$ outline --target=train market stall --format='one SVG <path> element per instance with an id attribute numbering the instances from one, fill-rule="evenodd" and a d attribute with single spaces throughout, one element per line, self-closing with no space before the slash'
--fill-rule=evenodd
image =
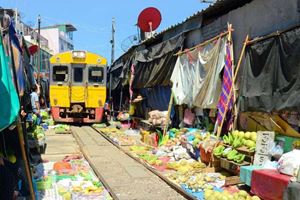
<path id="1" fill-rule="evenodd" d="M 299 125 L 299 80 L 298 76 L 299 72 L 299 54 L 297 50 L 299 47 L 299 25 L 282 31 L 278 31 L 269 35 L 254 39 L 248 42 L 245 54 L 245 68 L 243 74 L 243 79 L 241 93 L 243 105 L 240 117 L 240 123 L 241 129 L 252 131 L 258 131 L 256 145 L 257 149 L 254 158 L 252 169 L 241 168 L 242 173 L 247 173 L 246 183 L 251 187 L 251 191 L 264 199 L 293 199 L 292 195 L 299 194 L 299 183 L 290 180 L 298 174 L 299 162 L 297 155 L 299 147 L 298 144 L 300 140 Z M 267 148 L 263 148 L 266 144 L 265 139 L 269 139 L 271 142 Z M 261 179 L 270 184 L 261 185 Z M 273 192 L 267 189 L 271 187 L 276 188 Z M 259 168 L 268 168 L 266 169 L 256 169 L 256 165 Z M 259 156 L 258 152 L 261 152 Z"/>
<path id="2" fill-rule="evenodd" d="M 25 128 L 26 107 L 28 103 L 28 96 L 30 96 L 30 91 L 31 85 L 29 78 L 33 76 L 26 61 L 26 47 L 22 43 L 23 40 L 18 38 L 11 18 L 5 13 L 1 19 L 1 24 L 0 29 L 1 33 L 0 40 L 0 62 L 1 78 L 0 83 L 1 91 L 0 96 L 2 105 L 1 110 L 1 115 L 0 132 L 1 136 L 0 141 L 0 149 L 1 153 L 0 158 L 1 162 L 0 166 L 1 170 L 1 199 L 11 199 L 17 196 L 30 197 L 31 199 L 35 199 L 35 195 L 32 180 L 32 173 L 30 169 L 29 156 L 26 127 Z"/>

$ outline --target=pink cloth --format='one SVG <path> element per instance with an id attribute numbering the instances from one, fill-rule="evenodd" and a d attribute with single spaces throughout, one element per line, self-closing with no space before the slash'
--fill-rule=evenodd
<path id="1" fill-rule="evenodd" d="M 252 173 L 251 188 L 251 192 L 255 194 L 261 198 L 265 200 L 282 200 L 284 191 L 287 187 L 289 183 L 291 177 L 286 175 L 280 174 L 277 170 L 265 169 L 261 169 L 259 170 L 254 170 Z"/>
<path id="2" fill-rule="evenodd" d="M 129 88 L 130 98 L 130 102 L 131 102 L 133 94 L 132 84 L 134 79 L 135 67 L 132 63 L 131 67 L 131 71 L 130 84 Z"/>

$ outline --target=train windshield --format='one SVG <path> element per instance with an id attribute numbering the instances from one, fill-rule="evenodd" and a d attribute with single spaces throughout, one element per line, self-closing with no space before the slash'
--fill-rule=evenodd
<path id="1" fill-rule="evenodd" d="M 92 83 L 104 83 L 104 68 L 100 67 L 90 67 L 89 70 L 89 74 L 88 72 L 89 77 L 87 78 L 89 78 L 89 82 Z"/>
<path id="2" fill-rule="evenodd" d="M 83 81 L 83 68 L 81 67 L 74 67 L 74 82 L 78 82 L 76 83 L 81 82 Z"/>
<path id="3" fill-rule="evenodd" d="M 53 81 L 56 82 L 66 82 L 68 79 L 68 67 L 66 66 L 53 66 Z"/>

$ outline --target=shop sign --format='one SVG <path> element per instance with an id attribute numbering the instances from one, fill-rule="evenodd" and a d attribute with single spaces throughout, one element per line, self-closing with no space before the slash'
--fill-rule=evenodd
<path id="1" fill-rule="evenodd" d="M 275 134 L 275 132 L 269 131 L 258 131 L 257 134 L 256 147 L 256 151 L 254 157 L 254 165 L 258 165 L 260 166 L 264 164 L 268 159 L 269 161 L 269 157 L 268 155 L 271 149 L 274 142 Z"/>

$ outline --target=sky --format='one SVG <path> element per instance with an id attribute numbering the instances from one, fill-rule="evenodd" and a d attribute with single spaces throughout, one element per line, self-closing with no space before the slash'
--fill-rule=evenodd
<path id="1" fill-rule="evenodd" d="M 199 0 L 41 0 L 0 0 L 0 7 L 7 8 L 17 8 L 21 13 L 22 21 L 31 25 L 37 28 L 37 17 L 40 13 L 42 19 L 41 26 L 46 26 L 56 24 L 71 23 L 78 29 L 74 34 L 74 45 L 76 50 L 87 50 L 101 55 L 107 58 L 110 63 L 111 55 L 111 30 L 112 18 L 115 17 L 115 59 L 124 53 L 124 49 L 130 44 L 129 36 L 137 35 L 137 29 L 136 25 L 139 13 L 144 9 L 148 7 L 155 7 L 160 10 L 162 17 L 162 21 L 156 32 L 159 32 L 170 26 L 181 22 L 198 11 L 207 7 L 208 3 L 203 3 Z"/>

